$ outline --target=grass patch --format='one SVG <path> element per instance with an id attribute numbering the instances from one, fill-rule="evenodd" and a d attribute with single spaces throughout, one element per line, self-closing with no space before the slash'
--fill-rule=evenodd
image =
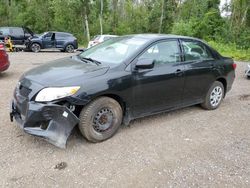
<path id="1" fill-rule="evenodd" d="M 213 41 L 209 41 L 208 43 L 222 55 L 224 56 L 233 58 L 235 60 L 246 61 L 250 61 L 250 48 L 246 49 L 241 49 L 236 46 L 236 44 L 230 43 L 228 44 L 220 43 Z"/>

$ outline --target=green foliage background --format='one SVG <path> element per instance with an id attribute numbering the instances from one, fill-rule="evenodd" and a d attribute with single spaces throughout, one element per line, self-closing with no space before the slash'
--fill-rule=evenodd
<path id="1" fill-rule="evenodd" d="M 87 18 L 89 29 L 89 33 L 91 37 L 101 33 L 100 18 L 102 18 L 103 34 L 116 34 L 120 35 L 138 33 L 169 33 L 192 36 L 207 40 L 213 46 L 221 52 L 226 55 L 232 56 L 237 59 L 249 60 L 250 36 L 250 0 L 232 0 L 222 8 L 231 14 L 222 18 L 219 8 L 220 0 L 0 0 L 0 26 L 26 26 L 33 30 L 35 33 L 39 33 L 50 30 L 64 31 L 73 33 L 78 39 L 80 44 L 87 44 L 88 40 L 88 36 L 85 19 Z M 103 4 L 102 15 L 101 12 L 101 1 Z"/>

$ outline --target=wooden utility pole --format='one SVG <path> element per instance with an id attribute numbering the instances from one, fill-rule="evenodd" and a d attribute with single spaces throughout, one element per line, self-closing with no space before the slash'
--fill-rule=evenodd
<path id="1" fill-rule="evenodd" d="M 90 35 L 89 30 L 88 17 L 86 7 L 83 9 L 85 10 L 84 13 L 84 17 L 86 32 L 88 43 L 90 40 Z"/>
<path id="2" fill-rule="evenodd" d="M 160 21 L 159 29 L 159 33 L 161 33 L 163 20 L 164 14 L 164 4 L 165 0 L 162 0 L 161 14 Z"/>
<path id="3" fill-rule="evenodd" d="M 103 13 L 103 0 L 100 0 L 101 5 L 100 10 L 99 21 L 100 19 L 100 33 L 102 36 L 103 32 L 103 27 L 102 23 Z"/>

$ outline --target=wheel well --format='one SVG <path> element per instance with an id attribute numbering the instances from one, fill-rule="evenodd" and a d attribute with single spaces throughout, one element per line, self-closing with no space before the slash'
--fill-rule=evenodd
<path id="1" fill-rule="evenodd" d="M 74 48 L 75 49 L 76 49 L 75 45 L 72 43 L 69 43 L 65 44 L 64 48 L 65 50 L 68 45 L 72 45 Z"/>
<path id="2" fill-rule="evenodd" d="M 227 83 L 226 79 L 222 78 L 220 78 L 216 80 L 222 83 L 224 87 L 224 92 L 225 90 L 224 94 L 225 96 L 227 88 Z"/>
<path id="3" fill-rule="evenodd" d="M 126 104 L 120 96 L 112 94 L 107 94 L 103 95 L 98 97 L 100 97 L 104 96 L 109 97 L 117 101 L 120 105 L 123 111 L 123 114 L 125 114 L 126 110 Z"/>
<path id="4" fill-rule="evenodd" d="M 32 42 L 29 46 L 30 48 L 33 44 L 37 44 L 40 45 L 41 49 L 42 47 L 42 45 L 38 42 Z"/>
<path id="5" fill-rule="evenodd" d="M 126 104 L 122 99 L 122 98 L 117 95 L 111 94 L 103 94 L 105 95 L 100 95 L 90 100 L 88 103 L 100 97 L 109 97 L 117 101 L 120 105 L 123 111 L 123 115 L 125 115 L 126 111 Z M 84 105 L 76 105 L 76 109 L 74 113 L 78 118 L 81 111 L 84 107 L 86 105 L 82 106 Z"/>

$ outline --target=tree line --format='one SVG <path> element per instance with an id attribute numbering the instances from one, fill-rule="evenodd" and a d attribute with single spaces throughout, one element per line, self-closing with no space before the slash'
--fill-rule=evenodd
<path id="1" fill-rule="evenodd" d="M 230 42 L 235 44 L 240 48 L 250 48 L 250 0 L 226 0 L 226 4 L 221 9 L 228 14 L 223 17 L 219 8 L 220 0 L 0 0 L 1 4 L 0 9 L 0 26 L 26 26 L 33 30 L 35 33 L 39 33 L 50 30 L 64 31 L 73 33 L 78 38 L 80 43 L 86 43 L 93 36 L 99 34 L 115 34 L 120 35 L 138 33 L 169 33 L 185 35 L 226 43 Z"/>

